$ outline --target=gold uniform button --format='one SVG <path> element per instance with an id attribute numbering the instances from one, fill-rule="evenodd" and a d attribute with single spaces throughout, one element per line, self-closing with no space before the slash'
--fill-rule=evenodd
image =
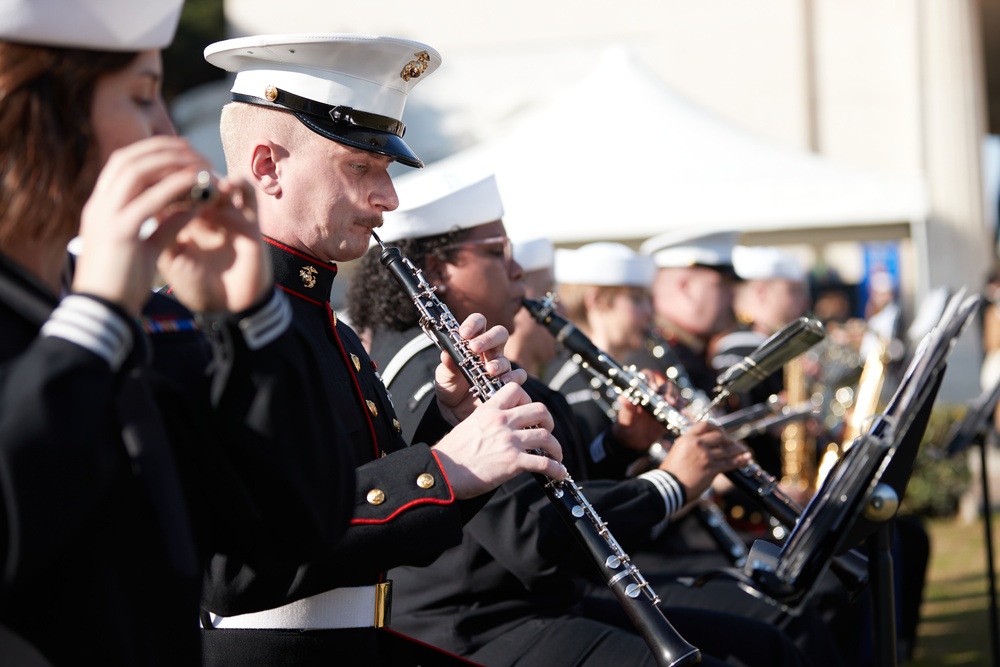
<path id="1" fill-rule="evenodd" d="M 358 372 L 360 371 L 361 364 L 360 362 L 360 358 L 355 354 L 351 353 L 350 356 L 355 367 Z"/>
<path id="2" fill-rule="evenodd" d="M 397 433 L 401 433 L 401 425 L 398 419 L 393 419 L 393 423 L 394 427 L 397 432 Z"/>
<path id="3" fill-rule="evenodd" d="M 378 410 L 376 404 L 370 400 L 366 400 L 366 403 L 372 415 L 378 417 Z"/>
<path id="4" fill-rule="evenodd" d="M 368 492 L 367 497 L 367 503 L 374 505 L 378 505 L 382 504 L 385 500 L 385 495 L 383 491 L 379 489 L 373 489 Z"/>
<path id="5" fill-rule="evenodd" d="M 419 475 L 417 479 L 417 484 L 420 488 L 425 489 L 429 489 L 433 487 L 435 483 L 434 477 L 428 473 L 424 473 Z"/>

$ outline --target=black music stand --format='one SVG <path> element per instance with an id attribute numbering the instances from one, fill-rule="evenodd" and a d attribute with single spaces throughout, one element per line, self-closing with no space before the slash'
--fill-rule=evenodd
<path id="1" fill-rule="evenodd" d="M 892 553 L 892 522 L 902 497 L 942 379 L 948 355 L 975 312 L 976 298 L 965 298 L 961 292 L 950 301 L 938 325 L 924 337 L 885 411 L 874 419 L 869 429 L 848 447 L 803 512 L 783 546 L 760 540 L 753 544 L 745 566 L 710 572 L 696 579 L 685 579 L 685 584 L 698 585 L 717 576 L 732 576 L 745 591 L 777 605 L 792 615 L 800 613 L 833 559 L 865 541 L 869 547 L 869 565 L 873 605 L 873 629 L 877 664 L 881 667 L 894 667 L 897 663 Z"/>
<path id="2" fill-rule="evenodd" d="M 978 444 L 980 452 L 980 467 L 984 514 L 984 537 L 986 552 L 989 601 L 989 622 L 992 663 L 993 667 L 1000 667 L 1000 640 L 997 635 L 1000 628 L 996 594 L 996 577 L 992 539 L 991 516 L 991 508 L 987 462 L 988 433 L 993 430 L 988 424 L 1000 399 L 1000 380 L 994 387 L 985 391 L 970 404 L 968 413 L 964 419 L 953 427 L 949 435 L 948 444 L 940 458 L 949 458 L 962 453 L 971 445 Z"/>

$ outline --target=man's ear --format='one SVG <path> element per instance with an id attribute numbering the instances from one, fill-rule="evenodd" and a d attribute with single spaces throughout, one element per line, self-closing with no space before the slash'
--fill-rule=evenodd
<path id="1" fill-rule="evenodd" d="M 261 192 L 274 197 L 280 196 L 281 192 L 280 175 L 280 162 L 287 153 L 279 146 L 269 141 L 255 145 L 251 156 L 251 176 L 257 187 Z"/>
<path id="2" fill-rule="evenodd" d="M 599 288 L 595 286 L 590 286 L 585 289 L 583 295 L 583 302 L 587 312 L 595 311 L 599 308 L 603 309 L 603 305 L 598 298 Z"/>

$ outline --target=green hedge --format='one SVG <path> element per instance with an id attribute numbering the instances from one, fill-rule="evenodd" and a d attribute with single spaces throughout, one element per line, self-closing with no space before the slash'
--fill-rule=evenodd
<path id="1" fill-rule="evenodd" d="M 944 517 L 956 515 L 958 509 L 959 499 L 969 489 L 971 476 L 967 464 L 967 458 L 964 454 L 943 459 L 943 452 L 948 443 L 949 434 L 953 425 L 965 417 L 968 408 L 963 404 L 939 404 L 934 407 L 914 464 L 913 472 L 900 508 L 900 513 L 931 517 Z"/>

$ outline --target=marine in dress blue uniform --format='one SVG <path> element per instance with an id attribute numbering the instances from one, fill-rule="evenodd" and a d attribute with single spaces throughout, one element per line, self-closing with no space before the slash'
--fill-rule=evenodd
<path id="1" fill-rule="evenodd" d="M 335 551 L 324 558 L 254 570 L 235 560 L 218 561 L 210 576 L 205 604 L 213 615 L 203 634 L 208 665 L 305 665 L 337 663 L 356 665 L 461 664 L 465 661 L 405 637 L 391 629 L 391 584 L 386 571 L 402 564 L 428 564 L 448 547 L 461 542 L 462 528 L 486 499 L 458 500 L 432 447 L 451 427 L 431 400 L 411 438 L 404 439 L 396 411 L 375 366 L 353 329 L 331 308 L 330 293 L 339 268 L 277 238 L 265 238 L 274 267 L 277 286 L 292 301 L 293 329 L 303 337 L 305 350 L 329 400 L 328 412 L 337 427 L 330 433 L 329 446 L 350 452 L 355 466 L 353 517 Z M 400 119 L 408 90 L 431 74 L 441 61 L 439 55 L 427 45 L 405 40 L 357 35 L 274 35 L 223 41 L 205 49 L 209 62 L 238 73 L 233 85 L 233 102 L 290 113 L 316 134 L 349 147 L 384 155 L 413 167 L 422 164 L 401 139 L 404 129 Z"/>

